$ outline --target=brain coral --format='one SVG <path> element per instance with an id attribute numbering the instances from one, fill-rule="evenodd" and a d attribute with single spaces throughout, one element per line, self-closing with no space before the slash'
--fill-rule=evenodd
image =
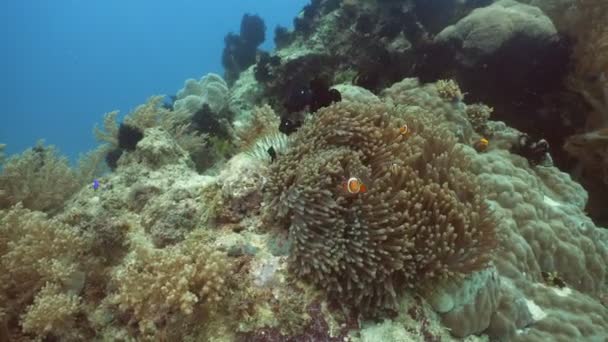
<path id="1" fill-rule="evenodd" d="M 418 119 L 383 103 L 339 103 L 321 110 L 296 133 L 290 148 L 272 164 L 267 189 L 268 216 L 288 229 L 293 242 L 290 260 L 292 270 L 299 276 L 326 290 L 329 296 L 366 314 L 373 314 L 395 306 L 398 291 L 482 269 L 489 260 L 495 241 L 493 217 L 478 191 L 474 176 L 466 171 L 467 160 L 456 145 L 454 137 L 440 125 Z M 353 176 L 361 178 L 368 188 L 368 192 L 353 194 L 343 191 L 343 181 Z M 403 135 L 399 128 L 405 122 L 416 133 L 411 136 Z"/>

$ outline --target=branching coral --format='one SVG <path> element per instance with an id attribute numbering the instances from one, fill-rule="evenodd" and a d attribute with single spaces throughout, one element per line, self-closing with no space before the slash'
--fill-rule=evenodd
<path id="1" fill-rule="evenodd" d="M 437 81 L 436 85 L 439 96 L 444 99 L 450 101 L 455 101 L 455 102 L 463 100 L 463 95 L 458 85 L 455 81 L 450 79 L 451 80 L 441 80 Z"/>
<path id="2" fill-rule="evenodd" d="M 40 143 L 35 147 L 27 150 L 21 154 L 10 158 L 6 162 L 0 175 L 0 208 L 7 208 L 19 202 L 23 203 L 24 207 L 35 210 L 50 211 L 63 207 L 64 202 L 80 187 L 80 181 L 76 172 L 70 168 L 67 158 L 61 157 L 53 146 L 44 146 Z"/>
<path id="3" fill-rule="evenodd" d="M 468 119 L 476 132 L 480 134 L 484 135 L 488 134 L 487 122 L 493 110 L 493 108 L 483 104 L 479 103 L 477 104 L 467 105 L 466 112 Z"/>
<path id="4" fill-rule="evenodd" d="M 3 270 L 0 275 L 2 285 L 1 289 L 10 293 L 14 291 L 24 293 L 24 289 L 39 289 L 46 281 L 54 281 L 69 286 L 78 271 L 78 260 L 88 246 L 87 238 L 80 236 L 76 230 L 53 219 L 47 219 L 45 214 L 24 209 L 20 207 L 16 207 L 4 213 L 0 221 L 0 228 L 2 238 L 0 242 L 1 261 L 0 265 Z"/>
<path id="5" fill-rule="evenodd" d="M 49 284 L 42 288 L 36 297 L 33 304 L 28 307 L 26 312 L 21 317 L 24 332 L 43 337 L 52 334 L 51 336 L 68 338 L 75 334 L 76 315 L 81 310 L 80 298 L 73 294 L 64 293 L 57 285 Z"/>
<path id="6" fill-rule="evenodd" d="M 6 299 L 7 314 L 12 320 L 20 316 L 28 303 L 36 296 L 34 307 L 30 307 L 25 315 L 23 325 L 25 331 L 43 335 L 51 331 L 56 332 L 57 323 L 62 320 L 63 313 L 57 312 L 62 308 L 55 308 L 55 311 L 50 310 L 47 318 L 40 318 L 42 307 L 49 305 L 49 300 L 63 301 L 69 298 L 69 302 L 73 302 L 73 296 L 83 288 L 85 275 L 81 267 L 82 257 L 90 244 L 89 238 L 83 236 L 73 228 L 61 223 L 54 219 L 47 219 L 45 214 L 16 207 L 8 211 L 0 212 L 0 297 Z M 47 296 L 52 287 L 54 294 L 52 298 Z M 45 285 L 48 291 L 37 294 Z"/>
<path id="7" fill-rule="evenodd" d="M 138 323 L 141 332 L 147 334 L 155 334 L 157 329 L 178 313 L 188 316 L 193 313 L 197 304 L 218 302 L 221 298 L 222 287 L 226 266 L 224 261 L 217 255 L 212 253 L 204 243 L 195 237 L 191 237 L 180 244 L 161 249 L 156 249 L 140 241 L 135 243 L 133 251 L 125 260 L 122 266 L 114 272 L 113 281 L 117 289 L 112 298 L 112 302 L 118 305 L 121 311 L 132 314 L 133 321 Z"/>
<path id="8" fill-rule="evenodd" d="M 268 188 L 268 214 L 288 227 L 293 240 L 291 267 L 297 275 L 326 290 L 330 296 L 365 313 L 376 314 L 382 309 L 394 307 L 398 290 L 410 287 L 423 286 L 434 280 L 440 280 L 481 269 L 486 265 L 495 242 L 493 218 L 477 188 L 474 177 L 466 171 L 467 161 L 457 147 L 449 132 L 438 127 L 426 126 L 412 117 L 408 123 L 419 133 L 408 138 L 399 131 L 404 114 L 391 107 L 380 104 L 342 103 L 322 109 L 298 131 L 291 148 L 271 166 Z M 341 188 L 342 181 L 354 176 L 367 182 L 368 192 L 352 195 Z"/>

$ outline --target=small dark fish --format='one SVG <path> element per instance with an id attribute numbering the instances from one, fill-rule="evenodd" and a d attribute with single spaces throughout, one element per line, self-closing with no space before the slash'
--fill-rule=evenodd
<path id="1" fill-rule="evenodd" d="M 99 179 L 94 179 L 93 181 L 93 185 L 92 185 L 94 190 L 97 190 L 99 188 L 100 184 L 98 180 Z"/>
<path id="2" fill-rule="evenodd" d="M 276 152 L 273 146 L 270 146 L 267 150 L 267 152 L 269 155 L 271 159 L 271 163 L 275 161 L 277 156 Z"/>
<path id="3" fill-rule="evenodd" d="M 542 271 L 541 274 L 544 280 L 547 284 L 561 289 L 562 288 L 566 287 L 567 285 L 564 280 L 560 278 L 557 274 L 557 272 L 548 272 Z"/>

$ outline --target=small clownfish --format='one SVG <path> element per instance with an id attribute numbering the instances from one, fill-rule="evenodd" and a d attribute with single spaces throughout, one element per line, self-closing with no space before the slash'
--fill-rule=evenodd
<path id="1" fill-rule="evenodd" d="M 487 149 L 489 144 L 489 140 L 485 138 L 481 138 L 473 144 L 473 146 L 477 152 L 485 152 Z"/>
<path id="2" fill-rule="evenodd" d="M 349 193 L 352 194 L 363 193 L 367 192 L 367 186 L 362 182 L 360 178 L 356 177 L 350 177 L 348 180 L 344 181 L 343 186 L 344 191 Z"/>
<path id="3" fill-rule="evenodd" d="M 403 124 L 400 128 L 399 126 L 399 133 L 406 138 L 412 135 L 413 133 L 413 131 L 409 128 L 407 124 Z"/>

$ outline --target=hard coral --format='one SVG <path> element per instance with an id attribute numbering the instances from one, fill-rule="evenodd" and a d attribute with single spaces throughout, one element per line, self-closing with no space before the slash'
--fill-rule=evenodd
<path id="1" fill-rule="evenodd" d="M 490 107 L 481 103 L 467 105 L 466 110 L 466 114 L 468 119 L 476 132 L 480 134 L 484 135 L 488 134 L 487 122 L 493 110 L 494 109 Z"/>
<path id="2" fill-rule="evenodd" d="M 588 194 L 566 174 L 553 167 L 537 166 L 531 169 L 524 160 L 503 150 L 490 153 L 474 154 L 472 168 L 479 175 L 478 179 L 492 207 L 501 218 L 498 229 L 502 248 L 498 249 L 495 263 L 500 279 L 500 296 L 498 306 L 492 316 L 489 328 L 485 331 L 491 340 L 526 341 L 556 341 L 581 340 L 591 341 L 604 339 L 608 322 L 608 310 L 601 305 L 599 298 L 605 290 L 608 277 L 608 265 L 607 230 L 594 225 L 583 211 Z M 567 287 L 561 290 L 544 284 L 542 272 L 557 272 Z M 458 319 L 455 324 L 462 327 L 462 322 Z"/>
<path id="3" fill-rule="evenodd" d="M 292 239 L 291 268 L 299 276 L 326 290 L 331 297 L 366 314 L 378 314 L 381 310 L 394 307 L 398 290 L 410 287 L 423 286 L 433 280 L 440 280 L 481 269 L 488 263 L 495 239 L 492 216 L 477 188 L 474 179 L 464 168 L 467 162 L 448 132 L 435 127 L 410 122 L 419 134 L 406 139 L 399 130 L 398 110 L 382 104 L 338 103 L 318 111 L 317 115 L 303 125 L 294 138 L 292 147 L 271 166 L 268 188 L 268 215 L 288 228 Z M 351 194 L 342 190 L 342 181 L 354 176 L 366 181 L 368 189 L 366 193 Z"/>
<path id="4" fill-rule="evenodd" d="M 439 96 L 445 100 L 457 102 L 463 100 L 463 95 L 458 85 L 455 81 L 450 79 L 451 80 L 441 80 L 437 81 L 436 85 Z"/>

